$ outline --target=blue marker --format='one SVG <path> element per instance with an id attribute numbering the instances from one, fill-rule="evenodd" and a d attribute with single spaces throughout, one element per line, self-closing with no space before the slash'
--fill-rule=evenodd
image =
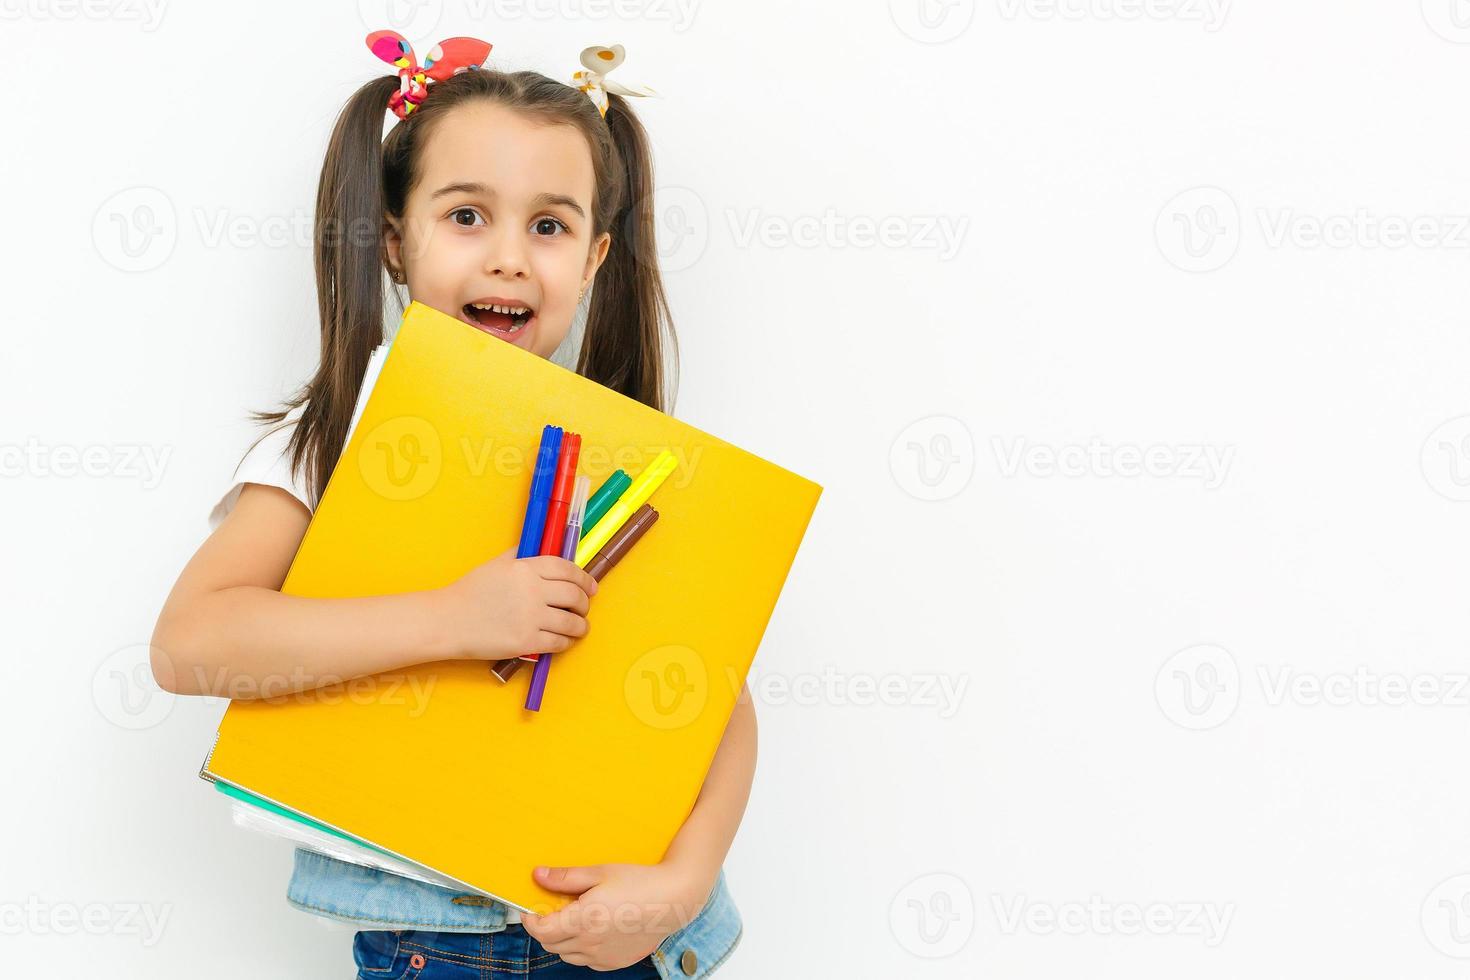
<path id="1" fill-rule="evenodd" d="M 517 553 L 517 559 L 538 556 L 559 458 L 563 430 L 560 426 L 546 425 L 543 432 L 532 480 L 529 500 Z"/>

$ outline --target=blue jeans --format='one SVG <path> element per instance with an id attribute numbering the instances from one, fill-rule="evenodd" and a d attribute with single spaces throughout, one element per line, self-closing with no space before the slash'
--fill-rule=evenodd
<path id="1" fill-rule="evenodd" d="M 612 980 L 657 980 L 660 976 L 650 956 L 629 967 L 612 971 L 595 971 L 588 967 L 567 964 L 556 954 L 548 952 L 516 922 L 501 931 L 490 933 L 458 933 L 414 930 L 356 932 L 352 948 L 360 980 L 506 980 L 531 976 L 541 980 L 570 980 L 595 976 Z"/>

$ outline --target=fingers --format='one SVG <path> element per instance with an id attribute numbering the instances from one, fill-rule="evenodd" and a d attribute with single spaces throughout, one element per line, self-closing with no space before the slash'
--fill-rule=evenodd
<path id="1" fill-rule="evenodd" d="M 558 607 L 585 617 L 589 611 L 590 601 L 589 596 L 579 587 L 567 581 L 555 581 L 546 583 L 546 605 L 554 607 Z"/>
<path id="2" fill-rule="evenodd" d="M 555 912 L 529 921 L 523 915 L 522 924 L 527 933 L 550 952 L 560 953 L 564 950 L 575 949 L 579 944 L 572 941 L 582 932 L 577 923 L 580 911 L 578 903 L 574 902 Z"/>
<path id="3" fill-rule="evenodd" d="M 572 562 L 553 556 L 542 556 L 537 558 L 527 560 L 536 562 L 536 570 L 543 578 L 571 582 L 589 596 L 596 595 L 599 585 L 592 576 Z"/>
<path id="4" fill-rule="evenodd" d="M 565 651 L 575 642 L 587 634 L 589 630 L 588 620 L 577 614 L 549 605 L 543 610 L 538 623 L 539 628 L 534 640 L 533 649 L 526 652 L 547 653 L 557 653 Z"/>
<path id="5" fill-rule="evenodd" d="M 570 637 L 560 633 L 542 630 L 538 632 L 536 641 L 533 645 L 533 653 L 561 653 L 571 648 L 577 641 L 578 637 Z"/>
<path id="6" fill-rule="evenodd" d="M 561 893 L 579 895 L 598 885 L 603 879 L 606 873 L 604 867 L 599 865 L 586 865 L 563 867 L 538 867 L 533 873 L 537 881 L 545 888 Z"/>
<path id="7" fill-rule="evenodd" d="M 586 635 L 589 628 L 589 624 L 586 618 L 567 611 L 549 607 L 546 611 L 546 617 L 543 623 L 543 628 L 550 632 L 558 634 L 572 640 L 578 639 Z"/>
<path id="8" fill-rule="evenodd" d="M 568 941 L 572 935 L 572 930 L 567 929 L 566 924 L 561 912 L 551 912 L 551 915 L 538 915 L 534 918 L 524 915 L 520 918 L 520 926 L 530 936 L 543 946 L 547 952 L 557 952 L 550 947 Z"/>
<path id="9" fill-rule="evenodd" d="M 585 966 L 592 962 L 592 954 L 584 948 L 582 941 L 579 937 L 558 942 L 554 941 L 547 942 L 537 941 L 546 952 L 557 954 L 564 961 L 572 965 Z"/>

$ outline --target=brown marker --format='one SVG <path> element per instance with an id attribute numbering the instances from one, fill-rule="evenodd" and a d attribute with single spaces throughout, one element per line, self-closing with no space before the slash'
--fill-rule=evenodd
<path id="1" fill-rule="evenodd" d="M 645 503 L 634 513 L 584 568 L 594 580 L 600 582 L 647 532 L 658 519 L 659 514 L 650 504 Z M 496 663 L 491 672 L 501 681 L 508 681 L 525 662 L 516 657 Z"/>
<path id="2" fill-rule="evenodd" d="M 586 566 L 586 570 L 596 581 L 600 581 L 626 554 L 642 537 L 657 520 L 660 514 L 649 504 L 645 502 L 613 536 Z"/>

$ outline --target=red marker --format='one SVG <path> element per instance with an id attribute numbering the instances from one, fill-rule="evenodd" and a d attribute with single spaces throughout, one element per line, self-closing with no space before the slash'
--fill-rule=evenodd
<path id="1" fill-rule="evenodd" d="M 544 531 L 539 551 L 540 555 L 560 555 L 568 517 L 568 510 L 572 497 L 580 450 L 580 434 L 567 432 L 563 437 Z"/>

